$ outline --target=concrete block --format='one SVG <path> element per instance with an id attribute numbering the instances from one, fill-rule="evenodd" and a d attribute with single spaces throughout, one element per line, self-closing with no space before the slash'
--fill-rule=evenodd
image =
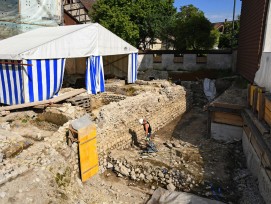
<path id="1" fill-rule="evenodd" d="M 224 124 L 212 123 L 211 124 L 211 137 L 215 139 L 216 140 L 227 142 L 229 142 L 240 141 L 242 138 L 242 133 L 243 131 L 242 127 L 233 126 Z"/>

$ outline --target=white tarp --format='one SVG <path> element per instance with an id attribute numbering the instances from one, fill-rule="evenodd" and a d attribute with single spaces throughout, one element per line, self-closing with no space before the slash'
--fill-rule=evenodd
<path id="1" fill-rule="evenodd" d="M 62 19 L 62 1 L 64 0 L 42 0 L 38 1 L 20 0 L 20 22 L 25 24 L 46 25 L 52 26 L 56 26 L 62 23 L 61 21 Z"/>
<path id="2" fill-rule="evenodd" d="M 67 58 L 88 57 L 93 55 L 100 56 L 126 54 L 136 53 L 139 51 L 134 47 L 97 23 L 92 24 L 65 26 L 41 28 L 25 33 L 0 41 L 0 59 L 12 60 L 33 59 L 46 59 Z"/>
<path id="3" fill-rule="evenodd" d="M 149 200 L 147 204 L 223 204 L 223 202 L 218 201 L 200 197 L 189 193 L 183 192 L 179 192 L 166 190 L 162 188 L 159 188 L 154 191 L 154 192 L 151 199 Z"/>
<path id="4" fill-rule="evenodd" d="M 271 37 L 270 39 L 271 33 L 271 2 L 269 2 L 269 10 L 267 16 L 266 24 L 264 41 L 263 46 L 263 52 L 261 58 L 260 67 L 258 71 L 256 72 L 255 76 L 254 81 L 258 86 L 266 88 L 267 91 L 271 91 Z"/>
<path id="5" fill-rule="evenodd" d="M 215 80 L 210 80 L 212 79 L 205 78 L 203 82 L 204 92 L 208 100 L 210 101 L 214 99 L 216 95 L 216 93 Z"/>
<path id="6" fill-rule="evenodd" d="M 260 69 L 256 72 L 255 76 L 254 81 L 258 86 L 263 87 L 268 91 L 270 92 L 271 90 L 271 52 L 263 52 L 261 58 Z"/>

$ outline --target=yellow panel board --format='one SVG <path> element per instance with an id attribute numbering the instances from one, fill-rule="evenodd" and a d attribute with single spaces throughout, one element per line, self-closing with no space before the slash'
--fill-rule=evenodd
<path id="1" fill-rule="evenodd" d="M 81 174 L 81 178 L 83 182 L 87 180 L 91 177 L 98 173 L 98 156 L 96 144 L 97 143 L 96 138 L 96 126 L 91 124 L 89 126 L 82 128 L 78 130 L 79 150 L 80 166 Z"/>

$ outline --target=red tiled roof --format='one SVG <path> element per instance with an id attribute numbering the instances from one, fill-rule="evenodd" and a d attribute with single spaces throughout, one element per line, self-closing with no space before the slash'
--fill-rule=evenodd
<path id="1" fill-rule="evenodd" d="M 217 29 L 218 28 L 224 25 L 225 22 L 215 22 L 217 23 L 213 23 L 213 27 Z"/>

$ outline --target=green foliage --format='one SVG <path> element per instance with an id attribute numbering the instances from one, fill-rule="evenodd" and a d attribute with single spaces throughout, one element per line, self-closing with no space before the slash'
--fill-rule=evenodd
<path id="1" fill-rule="evenodd" d="M 218 32 L 214 30 L 211 23 L 204 15 L 204 13 L 197 8 L 192 5 L 180 7 L 180 11 L 177 15 L 176 24 L 176 28 L 174 33 L 175 37 L 175 45 L 176 49 L 183 50 L 191 50 L 189 49 L 195 50 L 208 49 L 212 48 L 217 42 L 218 36 Z"/>
<path id="2" fill-rule="evenodd" d="M 128 0 L 117 0 L 119 1 L 111 0 L 98 0 L 96 4 L 94 4 L 92 10 L 90 11 L 90 15 L 93 21 L 99 23 L 120 37 L 124 39 L 134 45 L 135 45 L 137 40 L 138 40 L 139 32 L 138 26 L 133 22 L 130 19 L 129 13 L 131 12 L 131 5 L 129 5 Z"/>
<path id="3" fill-rule="evenodd" d="M 224 25 L 224 32 L 220 35 L 218 47 L 223 49 L 224 48 L 237 48 L 238 44 L 238 38 L 240 27 L 240 16 L 237 18 L 239 19 L 234 22 L 234 31 L 232 34 L 232 22 L 225 22 Z"/>
<path id="4" fill-rule="evenodd" d="M 142 44 L 145 49 L 148 44 L 152 44 L 156 39 L 162 36 L 163 40 L 169 34 L 165 34 L 166 29 L 171 18 L 176 12 L 176 11 L 173 5 L 173 0 L 155 0 L 157 1 L 149 0 L 98 0 L 93 6 L 90 12 L 90 16 L 93 22 L 97 22 L 131 44 L 138 47 Z"/>

